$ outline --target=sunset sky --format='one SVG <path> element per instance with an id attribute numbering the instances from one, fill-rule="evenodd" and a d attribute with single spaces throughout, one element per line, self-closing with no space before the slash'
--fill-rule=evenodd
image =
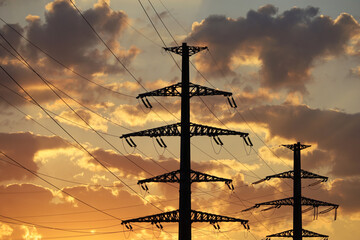
<path id="1" fill-rule="evenodd" d="M 192 239 L 263 239 L 268 235 L 292 229 L 292 208 L 287 206 L 266 211 L 264 207 L 242 212 L 255 204 L 292 196 L 292 181 L 275 179 L 255 185 L 251 184 L 269 175 L 292 170 L 294 153 L 280 145 L 300 142 L 312 146 L 302 151 L 302 169 L 329 177 L 329 182 L 313 185 L 316 180 L 303 180 L 303 196 L 340 205 L 335 222 L 333 210 L 314 219 L 314 211 L 303 212 L 303 229 L 330 236 L 331 240 L 353 239 L 360 234 L 360 155 L 360 2 L 356 0 L 275 0 L 269 1 L 251 0 L 143 0 L 139 1 L 129 0 L 0 0 L 0 240 L 76 239 L 107 240 L 132 239 L 178 239 L 178 223 L 164 223 L 162 231 L 149 223 L 132 224 L 133 232 L 126 229 L 120 221 L 178 209 L 178 184 L 150 183 L 146 193 L 136 181 L 179 169 L 180 141 L 179 137 L 162 137 L 168 148 L 161 148 L 153 138 L 134 137 L 137 148 L 131 148 L 120 136 L 128 133 L 180 122 L 180 97 L 148 98 L 154 108 L 148 109 L 135 97 L 139 94 L 181 82 L 181 56 L 167 53 L 162 47 L 178 46 L 183 42 L 209 48 L 191 57 L 190 73 L 191 82 L 233 93 L 238 109 L 231 108 L 223 96 L 191 97 L 191 122 L 249 133 L 254 146 L 250 149 L 239 136 L 222 136 L 223 148 L 208 137 L 191 137 L 192 169 L 232 180 L 236 190 L 232 191 L 223 183 L 198 183 L 192 185 L 192 209 L 200 211 L 249 220 L 250 232 L 239 223 L 220 223 L 220 231 L 208 223 L 193 223 Z"/>

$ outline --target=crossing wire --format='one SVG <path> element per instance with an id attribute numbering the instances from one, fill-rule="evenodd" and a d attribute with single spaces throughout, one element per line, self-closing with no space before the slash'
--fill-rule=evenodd
<path id="1" fill-rule="evenodd" d="M 37 106 L 41 108 L 43 112 L 55 122 L 70 138 L 74 141 L 85 151 L 97 162 L 112 175 L 121 182 L 128 188 L 137 195 L 139 196 L 151 205 L 157 209 L 161 211 L 163 211 L 162 210 L 147 200 L 147 199 L 143 197 L 132 188 L 115 174 L 98 159 L 86 148 L 77 140 L 59 123 L 35 100 L 15 79 L 5 70 L 1 64 L 0 63 L 0 67 L 13 82 L 30 98 L 35 102 Z M 2 36 L 1 32 L 0 36 Z"/>
<path id="2" fill-rule="evenodd" d="M 118 95 L 125 96 L 130 98 L 134 98 L 136 97 L 127 94 L 116 91 L 115 91 L 112 89 L 104 86 L 84 76 L 68 66 L 67 66 L 54 57 L 34 43 L 27 38 L 12 26 L 8 23 L 2 18 L 0 16 L 0 21 L 1 21 L 9 28 L 16 33 L 22 38 L 35 48 L 40 51 L 55 62 L 64 68 L 70 71 L 81 78 L 99 87 Z"/>
<path id="3" fill-rule="evenodd" d="M 93 32 L 97 37 L 109 51 L 113 56 L 116 60 L 125 70 L 146 92 L 147 90 L 145 87 L 126 66 L 120 59 L 103 39 L 98 33 L 87 19 L 80 10 L 77 6 L 73 0 L 69 0 L 69 2 L 73 5 L 76 10 L 86 23 Z M 154 100 L 164 109 L 171 115 L 176 119 L 178 119 L 175 115 L 164 106 L 155 98 L 153 97 Z M 105 4 L 107 4 L 106 2 L 105 0 Z"/>

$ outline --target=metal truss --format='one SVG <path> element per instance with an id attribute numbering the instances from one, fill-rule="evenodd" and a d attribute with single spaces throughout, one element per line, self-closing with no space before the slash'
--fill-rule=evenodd
<path id="1" fill-rule="evenodd" d="M 293 151 L 295 151 L 297 146 L 299 145 L 296 144 L 293 144 L 289 145 L 281 145 Z M 311 147 L 311 145 L 308 145 L 300 144 L 300 149 L 298 150 L 302 150 L 306 148 Z"/>
<path id="2" fill-rule="evenodd" d="M 192 170 L 191 171 L 191 183 L 196 182 L 225 182 L 225 183 L 229 188 L 229 189 L 233 190 L 234 188 L 232 184 L 232 180 L 230 179 L 222 178 Z M 176 170 L 176 171 L 171 172 L 150 178 L 141 180 L 138 181 L 138 184 L 143 184 L 151 182 L 162 182 L 179 183 L 180 181 L 180 170 Z M 148 187 L 143 187 L 144 190 L 148 189 L 146 188 Z"/>
<path id="3" fill-rule="evenodd" d="M 219 229 L 218 222 L 240 222 L 244 227 L 244 228 L 249 230 L 248 221 L 242 219 L 229 217 L 197 211 L 195 210 L 191 210 L 191 222 L 208 222 L 218 229 Z M 149 222 L 153 224 L 162 229 L 161 222 L 179 222 L 179 210 L 174 210 L 176 211 L 172 211 L 148 216 L 137 218 L 127 220 L 123 220 L 121 224 L 125 225 L 128 229 L 132 229 L 130 223 L 135 222 Z"/>
<path id="4" fill-rule="evenodd" d="M 181 136 L 181 123 L 175 123 L 177 124 L 172 124 L 164 126 L 132 133 L 122 135 L 120 138 L 127 138 L 135 136 L 146 136 L 150 137 L 171 136 Z M 244 138 L 250 134 L 241 132 L 224 129 L 203 125 L 192 123 L 190 123 L 190 137 L 195 136 L 208 136 L 212 137 L 222 135 L 238 135 Z"/>
<path id="5" fill-rule="evenodd" d="M 294 171 L 292 170 L 293 171 L 289 171 L 273 175 L 268 176 L 263 179 L 260 180 L 253 183 L 253 184 L 257 184 L 262 182 L 267 181 L 273 178 L 289 178 L 293 179 L 294 177 Z M 301 170 L 301 178 L 314 179 L 321 179 L 321 182 L 326 182 L 328 179 L 328 177 L 323 176 L 313 173 L 303 170 Z"/>
<path id="6" fill-rule="evenodd" d="M 208 49 L 208 47 L 189 46 L 188 45 L 188 50 L 189 56 L 191 56 L 203 50 Z M 179 46 L 175 47 L 164 47 L 163 49 L 167 51 L 170 51 L 177 54 L 182 56 L 183 51 L 183 47 L 182 46 Z"/>
<path id="7" fill-rule="evenodd" d="M 308 230 L 302 229 L 302 237 L 315 237 L 322 238 L 324 240 L 328 240 L 328 238 L 329 236 L 321 234 L 316 233 Z M 266 236 L 266 240 L 270 240 L 270 238 L 275 237 L 287 237 L 292 238 L 294 237 L 293 230 L 290 230 L 286 231 L 270 235 Z"/>
<path id="8" fill-rule="evenodd" d="M 320 214 L 328 212 L 334 209 L 335 209 L 335 217 L 336 219 L 337 209 L 340 205 L 325 202 L 308 198 L 302 196 L 301 201 L 301 205 L 307 206 L 311 206 L 312 208 L 310 209 L 314 208 L 316 214 Z M 255 208 L 259 208 L 261 206 L 273 206 L 265 210 L 265 211 L 273 208 L 279 208 L 282 206 L 293 206 L 294 204 L 294 199 L 295 198 L 292 197 L 288 198 L 277 200 L 260 203 L 255 204 L 254 206 L 244 210 L 242 212 L 251 210 Z M 319 206 L 329 206 L 331 207 L 319 213 L 316 211 Z"/>
<path id="9" fill-rule="evenodd" d="M 210 88 L 203 86 L 197 84 L 189 83 L 189 97 L 198 96 L 220 95 L 222 95 L 228 97 L 232 96 L 231 92 L 222 91 L 211 88 Z M 180 82 L 163 88 L 148 92 L 140 94 L 135 98 L 142 98 L 140 99 L 150 96 L 181 96 L 181 93 L 182 83 Z"/>

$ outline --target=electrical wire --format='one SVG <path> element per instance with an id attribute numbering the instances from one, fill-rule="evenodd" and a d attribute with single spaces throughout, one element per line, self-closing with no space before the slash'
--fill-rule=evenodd
<path id="1" fill-rule="evenodd" d="M 51 55 L 47 52 L 31 41 L 23 35 L 12 26 L 3 19 L 0 16 L 0 21 L 2 21 L 5 25 L 16 33 L 22 38 L 35 48 L 44 54 L 49 58 L 64 68 L 68 70 L 78 76 L 82 79 L 87 81 L 99 87 L 118 95 L 125 96 L 130 98 L 134 98 L 136 97 L 123 93 L 119 92 L 104 86 L 95 82 L 96 81 L 91 80 L 88 78 L 77 72 L 71 68 L 67 66 Z"/>

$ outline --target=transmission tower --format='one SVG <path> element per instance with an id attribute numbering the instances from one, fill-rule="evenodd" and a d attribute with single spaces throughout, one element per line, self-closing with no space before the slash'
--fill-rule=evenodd
<path id="1" fill-rule="evenodd" d="M 340 205 L 325 202 L 303 197 L 301 193 L 301 178 L 314 179 L 319 179 L 314 185 L 320 182 L 326 182 L 328 178 L 301 169 L 301 158 L 300 151 L 306 148 L 310 147 L 310 145 L 303 145 L 298 142 L 291 145 L 281 145 L 295 152 L 294 153 L 294 170 L 281 173 L 265 177 L 265 178 L 253 183 L 256 184 L 275 178 L 288 178 L 293 179 L 293 197 L 272 201 L 255 204 L 253 207 L 243 210 L 246 211 L 263 206 L 271 206 L 263 210 L 264 211 L 275 208 L 279 208 L 284 205 L 293 206 L 293 229 L 286 231 L 266 236 L 266 240 L 269 240 L 273 237 L 287 237 L 292 238 L 295 240 L 302 240 L 303 237 L 318 237 L 327 240 L 328 236 L 309 231 L 302 228 L 302 213 L 314 209 L 314 218 L 316 219 L 319 214 L 326 213 L 334 209 L 335 209 L 335 219 L 336 221 L 337 209 Z M 318 211 L 319 207 L 330 207 L 320 212 Z M 308 206 L 310 207 L 302 211 L 302 206 Z"/>
<path id="2" fill-rule="evenodd" d="M 182 56 L 182 82 L 153 91 L 137 95 L 147 108 L 153 108 L 147 97 L 152 96 L 177 96 L 181 97 L 181 122 L 156 128 L 146 130 L 123 135 L 119 138 L 124 138 L 130 146 L 136 147 L 135 142 L 130 138 L 137 136 L 146 136 L 155 138 L 158 143 L 161 147 L 167 147 L 161 136 L 180 136 L 180 170 L 174 171 L 150 178 L 138 181 L 145 190 L 149 189 L 145 184 L 149 182 L 159 182 L 180 183 L 179 209 L 174 211 L 168 212 L 137 218 L 125 220 L 122 222 L 128 229 L 132 229 L 130 223 L 135 222 L 149 222 L 162 229 L 161 222 L 179 222 L 179 227 L 178 240 L 191 240 L 191 224 L 194 222 L 208 222 L 213 225 L 216 229 L 220 228 L 218 222 L 239 222 L 247 229 L 249 229 L 248 220 L 223 216 L 194 210 L 191 209 L 191 183 L 196 182 L 225 182 L 231 190 L 233 189 L 232 180 L 214 176 L 191 170 L 190 140 L 191 136 L 207 136 L 212 137 L 217 144 L 221 145 L 223 144 L 219 137 L 221 135 L 238 135 L 243 138 L 245 142 L 248 146 L 253 146 L 247 133 L 218 128 L 192 123 L 190 121 L 190 98 L 195 96 L 221 95 L 228 98 L 229 103 L 232 107 L 236 107 L 236 103 L 232 97 L 232 93 L 218 90 L 194 84 L 189 81 L 189 57 L 207 48 L 207 47 L 188 46 L 185 42 L 182 46 L 172 47 L 164 49 Z"/>

